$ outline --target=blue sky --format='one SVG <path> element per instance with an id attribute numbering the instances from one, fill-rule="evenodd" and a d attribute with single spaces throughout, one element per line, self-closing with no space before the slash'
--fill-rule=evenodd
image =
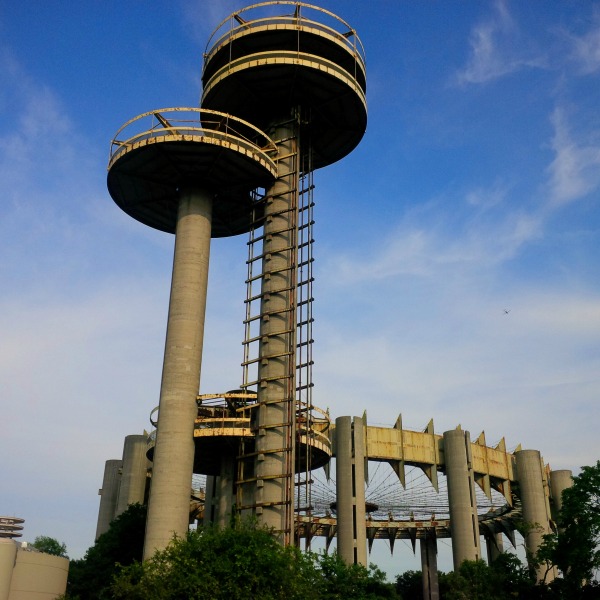
<path id="1" fill-rule="evenodd" d="M 364 140 L 349 157 L 315 173 L 315 403 L 338 416 L 368 412 L 369 423 L 391 425 L 402 412 L 405 428 L 422 429 L 432 417 L 438 434 L 460 424 L 475 437 L 484 429 L 489 445 L 505 437 L 508 447 L 538 448 L 553 468 L 577 468 L 599 460 L 600 304 L 600 2 L 436 2 L 323 0 L 322 4 L 356 27 L 367 53 L 369 124 Z M 106 192 L 106 166 L 111 137 L 126 120 L 153 108 L 198 105 L 203 50 L 213 27 L 241 4 L 218 0 L 103 2 L 22 3 L 10 1 L 0 4 L 0 390 L 2 433 L 0 437 L 0 513 L 26 518 L 25 539 L 48 534 L 65 542 L 72 557 L 80 557 L 93 542 L 104 461 L 121 456 L 123 436 L 149 429 L 148 415 L 158 400 L 173 244 L 172 236 L 146 228 L 119 211 Z M 246 239 L 242 237 L 213 241 L 201 392 L 225 391 L 240 384 Z"/>

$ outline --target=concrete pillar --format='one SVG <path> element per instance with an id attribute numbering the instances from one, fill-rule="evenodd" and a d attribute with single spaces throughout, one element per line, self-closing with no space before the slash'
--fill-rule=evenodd
<path id="1" fill-rule="evenodd" d="M 298 191 L 298 165 L 297 142 L 294 123 L 276 126 L 271 136 L 278 144 L 278 178 L 266 194 L 270 199 L 265 210 L 262 274 L 271 273 L 262 280 L 260 336 L 261 340 L 258 367 L 258 402 L 255 473 L 257 479 L 254 504 L 258 521 L 271 528 L 284 545 L 293 544 L 294 514 L 295 424 L 295 344 L 296 322 L 295 303 L 296 275 L 294 267 L 296 260 L 295 244 L 296 210 L 291 210 Z"/>
<path id="2" fill-rule="evenodd" d="M 218 487 L 218 477 L 210 475 L 206 477 L 205 496 L 205 502 L 202 525 L 207 526 L 214 524 L 217 518 L 216 511 L 216 505 L 218 501 L 217 493 L 216 491 Z"/>
<path id="3" fill-rule="evenodd" d="M 540 452 L 536 450 L 522 450 L 515 453 L 517 477 L 522 505 L 522 515 L 526 529 L 525 536 L 525 546 L 528 554 L 535 555 L 544 535 L 550 532 L 548 499 Z M 551 572 L 547 574 L 545 566 L 540 566 L 537 572 L 538 581 L 544 580 L 548 582 L 554 579 L 555 574 Z"/>
<path id="4" fill-rule="evenodd" d="M 96 535 L 96 540 L 109 529 L 110 524 L 114 518 L 117 505 L 120 478 L 121 476 L 120 472 L 122 465 L 122 460 L 107 460 L 105 466 L 102 487 L 98 492 L 101 497 L 98 516 Z"/>
<path id="5" fill-rule="evenodd" d="M 484 537 L 486 542 L 487 556 L 488 564 L 490 564 L 500 556 L 503 552 L 503 538 L 502 533 L 486 533 Z"/>
<path id="6" fill-rule="evenodd" d="M 226 528 L 231 524 L 232 512 L 234 501 L 234 488 L 236 461 L 234 456 L 230 455 L 224 455 L 221 459 L 221 467 L 220 474 L 218 478 L 218 500 L 217 523 L 219 528 Z"/>
<path id="7" fill-rule="evenodd" d="M 569 488 L 573 485 L 572 470 L 554 470 L 550 472 L 550 489 L 552 500 L 552 517 L 554 521 L 558 523 L 559 515 L 562 505 L 562 494 L 565 489 Z"/>
<path id="8" fill-rule="evenodd" d="M 178 210 L 172 280 L 160 396 L 156 443 L 154 452 L 144 551 L 144 559 L 150 558 L 156 551 L 166 547 L 174 535 L 184 537 L 188 531 L 191 485 L 194 457 L 193 429 L 197 411 L 196 398 L 199 391 L 210 249 L 212 206 L 211 193 L 190 189 L 182 192 Z"/>
<path id="9" fill-rule="evenodd" d="M 0 600 L 8 600 L 9 596 L 13 571 L 15 564 L 17 552 L 17 544 L 14 540 L 6 538 L 0 538 Z"/>
<path id="10" fill-rule="evenodd" d="M 425 532 L 424 537 L 420 539 L 421 558 L 423 585 L 423 600 L 439 600 L 439 588 L 437 564 L 437 543 L 435 530 Z"/>
<path id="11" fill-rule="evenodd" d="M 146 488 L 147 477 L 149 462 L 146 455 L 147 447 L 147 437 L 143 435 L 130 435 L 125 438 L 123 453 L 122 466 L 115 518 L 124 512 L 130 504 L 144 504 Z"/>
<path id="12" fill-rule="evenodd" d="M 337 551 L 339 555 L 346 563 L 367 565 L 366 536 L 366 523 L 364 473 L 365 450 L 364 443 L 364 423 L 360 417 L 337 417 L 335 432 L 336 484 L 337 542 Z"/>
<path id="13" fill-rule="evenodd" d="M 447 481 L 454 570 L 458 570 L 464 560 L 479 560 L 481 555 L 479 529 L 472 462 L 471 445 L 469 432 L 457 429 L 443 433 L 445 466 Z"/>

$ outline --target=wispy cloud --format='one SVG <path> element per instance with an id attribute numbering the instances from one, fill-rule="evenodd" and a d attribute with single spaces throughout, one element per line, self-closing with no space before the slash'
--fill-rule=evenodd
<path id="1" fill-rule="evenodd" d="M 450 268 L 454 270 L 488 268 L 513 258 L 527 244 L 543 236 L 543 219 L 540 213 L 512 209 L 503 204 L 505 192 L 495 185 L 487 191 L 480 187 L 464 194 L 463 203 L 469 207 L 470 216 L 459 225 L 460 230 L 456 230 L 453 220 L 441 201 L 431 203 L 427 208 L 409 213 L 386 235 L 380 238 L 367 257 L 363 254 L 349 255 L 338 255 L 325 264 L 326 278 L 343 285 L 354 285 L 364 282 L 402 276 L 408 276 L 424 278 L 438 277 Z M 481 210 L 485 204 L 487 210 Z"/>
<path id="2" fill-rule="evenodd" d="M 557 108 L 551 118 L 554 129 L 554 136 L 552 140 L 552 147 L 555 157 L 548 169 L 551 203 L 555 205 L 562 205 L 584 197 L 600 187 L 600 145 L 597 141 L 599 132 L 588 132 L 585 140 L 577 140 L 570 129 L 565 109 Z"/>
<path id="3" fill-rule="evenodd" d="M 489 18 L 476 25 L 472 30 L 470 38 L 470 54 L 466 65 L 456 73 L 455 82 L 460 85 L 485 83 L 527 67 L 539 67 L 544 63 L 540 57 L 524 56 L 520 53 L 527 52 L 519 42 L 520 38 L 518 29 L 506 5 L 502 0 L 497 0 L 494 5 L 494 12 Z"/>
<path id="4" fill-rule="evenodd" d="M 573 58 L 579 66 L 579 70 L 581 74 L 591 74 L 600 70 L 600 9 L 596 8 L 591 27 L 589 31 L 578 37 L 573 35 L 571 39 L 573 46 Z"/>
<path id="5" fill-rule="evenodd" d="M 182 4 L 183 15 L 187 25 L 192 33 L 192 37 L 202 45 L 203 51 L 209 37 L 220 23 L 229 15 L 240 8 L 244 4 L 231 0 L 187 0 Z M 212 40 L 213 43 L 217 40 Z"/>

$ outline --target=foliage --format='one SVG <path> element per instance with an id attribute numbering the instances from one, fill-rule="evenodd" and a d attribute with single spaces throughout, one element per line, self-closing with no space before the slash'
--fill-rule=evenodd
<path id="1" fill-rule="evenodd" d="M 410 570 L 396 576 L 396 590 L 397 592 L 403 600 L 422 600 L 423 596 L 423 591 L 422 572 Z"/>
<path id="2" fill-rule="evenodd" d="M 440 596 L 440 600 L 530 600 L 546 597 L 539 595 L 535 582 L 529 572 L 528 568 L 524 567 L 515 555 L 508 553 L 501 554 L 489 567 L 484 561 L 464 561 L 457 571 L 448 573 L 439 572 L 438 576 Z M 422 575 L 420 571 L 409 571 L 397 577 L 396 584 L 396 589 L 405 600 L 422 600 Z"/>
<path id="3" fill-rule="evenodd" d="M 31 546 L 33 547 L 41 552 L 61 557 L 68 558 L 66 545 L 51 537 L 45 536 L 37 536 Z"/>
<path id="4" fill-rule="evenodd" d="M 146 507 L 139 504 L 133 504 L 110 524 L 109 530 L 100 536 L 94 545 L 86 553 L 84 559 L 71 561 L 68 580 L 67 597 L 73 600 L 80 598 L 84 600 L 103 600 L 111 597 L 109 589 L 114 575 L 124 566 L 132 564 L 136 560 L 141 560 L 142 556 L 146 516 Z"/>
<path id="5" fill-rule="evenodd" d="M 558 531 L 545 536 L 536 556 L 539 563 L 557 567 L 561 571 L 562 579 L 551 586 L 562 590 L 566 597 L 577 598 L 583 591 L 584 587 L 594 588 L 593 579 L 600 566 L 600 551 L 598 547 L 600 542 L 600 460 L 593 466 L 584 466 L 578 476 L 574 477 L 572 486 L 564 491 L 562 497 L 562 505 L 558 518 Z"/>
<path id="6" fill-rule="evenodd" d="M 347 565 L 336 555 L 320 555 L 302 552 L 296 548 L 281 546 L 268 530 L 256 528 L 254 524 L 245 523 L 226 529 L 206 528 L 190 532 L 185 539 L 175 539 L 165 550 L 157 552 L 153 558 L 143 563 L 135 563 L 121 571 L 116 578 L 112 589 L 115 599 L 144 600 L 150 597 L 157 600 L 185 599 L 242 600 L 259 597 L 263 600 L 336 600 L 376 600 L 382 598 L 397 598 L 392 585 L 385 582 L 385 575 L 373 566 L 368 569 L 358 565 Z"/>
<path id="7" fill-rule="evenodd" d="M 306 555 L 311 564 L 311 568 L 316 572 L 314 578 L 318 586 L 318 594 L 309 597 L 330 600 L 339 599 L 374 600 L 387 598 L 392 599 L 398 598 L 394 585 L 387 582 L 385 573 L 372 564 L 367 568 L 361 565 L 348 565 L 335 553 L 333 554 L 310 554 Z"/>

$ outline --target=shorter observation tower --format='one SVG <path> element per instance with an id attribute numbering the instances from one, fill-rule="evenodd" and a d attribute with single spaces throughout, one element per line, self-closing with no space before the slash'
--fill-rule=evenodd
<path id="1" fill-rule="evenodd" d="M 183 537 L 187 533 L 191 483 L 194 460 L 194 421 L 197 415 L 196 399 L 199 389 L 211 237 L 235 235 L 250 228 L 254 188 L 269 186 L 278 172 L 273 157 L 277 148 L 271 139 L 250 123 L 222 112 L 196 108 L 166 108 L 145 113 L 127 122 L 117 133 L 112 141 L 108 172 L 108 189 L 115 203 L 136 220 L 159 230 L 175 234 L 174 260 L 160 396 L 160 414 L 155 447 L 144 552 L 144 557 L 149 558 L 156 550 L 165 548 L 175 533 Z"/>

